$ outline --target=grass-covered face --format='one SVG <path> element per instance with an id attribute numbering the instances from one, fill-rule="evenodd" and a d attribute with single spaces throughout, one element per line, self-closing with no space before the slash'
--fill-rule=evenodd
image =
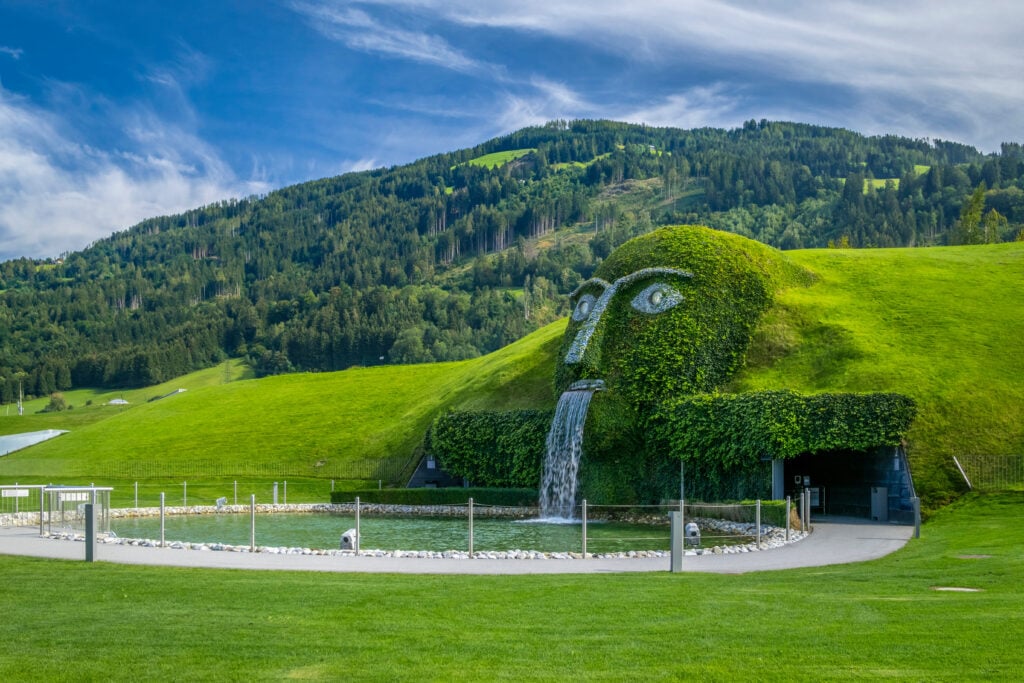
<path id="1" fill-rule="evenodd" d="M 561 392 L 578 382 L 601 380 L 606 388 L 635 405 L 656 401 L 671 395 L 682 395 L 711 390 L 726 380 L 742 362 L 752 329 L 768 301 L 767 283 L 734 242 L 734 237 L 703 228 L 685 226 L 662 229 L 624 244 L 609 256 L 594 275 L 571 294 L 572 313 L 559 357 L 555 383 Z"/>

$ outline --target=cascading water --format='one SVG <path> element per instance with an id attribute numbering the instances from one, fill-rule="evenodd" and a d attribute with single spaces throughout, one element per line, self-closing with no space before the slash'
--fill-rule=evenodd
<path id="1" fill-rule="evenodd" d="M 603 387 L 603 382 L 577 382 L 560 396 L 546 442 L 546 449 L 540 493 L 540 514 L 542 519 L 571 519 L 574 513 L 578 468 L 582 451 L 583 431 L 589 405 L 594 392 Z"/>

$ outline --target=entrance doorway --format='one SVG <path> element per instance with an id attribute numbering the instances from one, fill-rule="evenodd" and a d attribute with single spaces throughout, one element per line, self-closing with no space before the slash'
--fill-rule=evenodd
<path id="1" fill-rule="evenodd" d="M 888 447 L 862 451 L 832 451 L 815 454 L 806 454 L 785 461 L 784 478 L 786 494 L 796 497 L 805 488 L 811 489 L 812 510 L 820 514 L 857 517 L 879 521 L 913 522 L 913 511 L 911 499 L 914 495 L 912 481 L 902 449 Z"/>

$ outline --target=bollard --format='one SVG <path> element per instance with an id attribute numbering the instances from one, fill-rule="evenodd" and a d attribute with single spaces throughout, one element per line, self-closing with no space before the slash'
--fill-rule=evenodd
<path id="1" fill-rule="evenodd" d="M 586 499 L 582 499 L 582 511 L 581 515 L 582 527 L 582 555 L 585 560 L 587 556 L 587 503 Z"/>
<path id="2" fill-rule="evenodd" d="M 138 481 L 134 482 L 134 501 L 135 505 L 133 506 L 137 509 L 139 507 L 138 502 Z"/>
<path id="3" fill-rule="evenodd" d="M 161 491 L 160 496 L 160 547 L 165 547 L 165 493 Z"/>
<path id="4" fill-rule="evenodd" d="M 474 553 L 474 502 L 472 496 L 468 500 L 468 529 L 469 533 L 468 546 L 468 554 L 470 559 L 473 559 Z"/>
<path id="5" fill-rule="evenodd" d="M 234 491 L 233 504 L 237 506 L 238 502 L 237 501 L 238 496 L 237 491 L 238 486 L 237 485 L 237 481 L 238 480 L 234 481 Z"/>
<path id="6" fill-rule="evenodd" d="M 187 507 L 187 481 L 184 481 L 183 484 L 183 504 L 182 502 L 183 507 Z"/>
<path id="7" fill-rule="evenodd" d="M 360 554 L 361 534 L 360 511 L 360 499 L 357 495 L 355 498 L 355 511 L 356 533 L 355 553 L 357 556 Z"/>
<path id="8" fill-rule="evenodd" d="M 287 480 L 283 481 L 283 502 L 286 506 L 287 504 Z"/>
<path id="9" fill-rule="evenodd" d="M 272 496 L 273 504 L 276 505 L 278 504 L 278 482 L 275 481 L 273 484 L 273 494 Z"/>
<path id="10" fill-rule="evenodd" d="M 678 511 L 669 511 L 670 523 L 670 571 L 676 573 L 682 571 L 683 544 L 683 517 L 682 512 Z"/>
<path id="11" fill-rule="evenodd" d="M 95 561 L 96 539 L 96 511 L 94 503 L 86 503 L 84 507 L 85 521 L 85 561 L 90 562 Z"/>
<path id="12" fill-rule="evenodd" d="M 250 551 L 254 553 L 256 548 L 255 535 L 255 513 L 256 509 L 255 494 L 251 494 L 250 501 Z"/>

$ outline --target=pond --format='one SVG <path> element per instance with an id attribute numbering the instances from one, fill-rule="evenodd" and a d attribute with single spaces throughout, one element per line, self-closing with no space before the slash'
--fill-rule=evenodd
<path id="1" fill-rule="evenodd" d="M 465 518 L 370 516 L 363 514 L 360 524 L 362 549 L 443 551 L 468 549 L 468 522 Z M 532 550 L 546 552 L 580 552 L 582 548 L 582 531 L 580 523 L 548 523 L 530 520 L 474 518 L 474 551 Z M 255 523 L 256 545 L 324 549 L 338 549 L 341 533 L 356 526 L 354 515 L 317 513 L 257 514 Z M 248 546 L 250 541 L 250 517 L 246 514 L 171 515 L 165 518 L 165 537 L 167 541 L 184 541 Z M 589 521 L 587 528 L 587 551 L 595 554 L 636 550 L 669 550 L 669 525 Z M 111 519 L 111 528 L 119 537 L 158 539 L 160 535 L 159 517 Z"/>

